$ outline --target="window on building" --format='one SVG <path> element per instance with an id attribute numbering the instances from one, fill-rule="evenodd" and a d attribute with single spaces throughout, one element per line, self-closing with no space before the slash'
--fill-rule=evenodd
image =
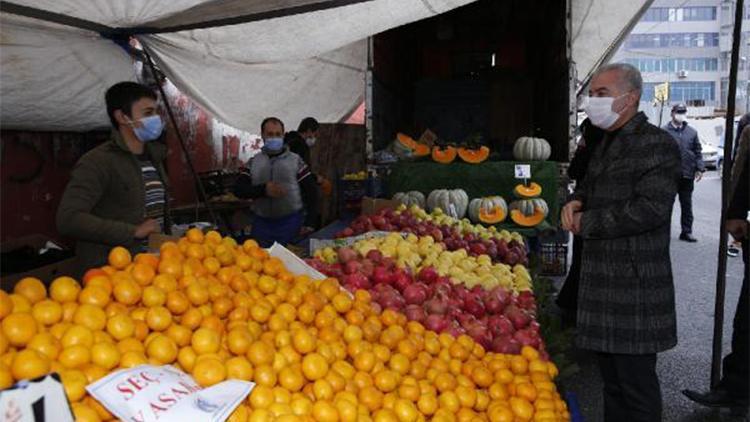
<path id="1" fill-rule="evenodd" d="M 716 7 L 710 6 L 703 6 L 699 7 L 687 7 L 677 8 L 657 7 L 648 9 L 640 20 L 644 22 L 688 21 L 709 21 L 716 20 L 717 16 L 717 11 Z"/>
<path id="2" fill-rule="evenodd" d="M 679 58 L 629 58 L 622 61 L 636 67 L 642 72 L 671 73 L 683 70 L 698 72 L 714 71 L 718 70 L 718 58 L 689 58 L 685 59 Z"/>
<path id="3" fill-rule="evenodd" d="M 625 48 L 684 48 L 717 47 L 719 44 L 719 33 L 671 33 L 669 34 L 633 34 L 628 37 L 625 43 Z"/>
<path id="4" fill-rule="evenodd" d="M 715 100 L 715 82 L 674 82 L 670 84 L 670 101 L 677 101 L 686 103 L 690 102 L 701 101 L 705 102 Z"/>

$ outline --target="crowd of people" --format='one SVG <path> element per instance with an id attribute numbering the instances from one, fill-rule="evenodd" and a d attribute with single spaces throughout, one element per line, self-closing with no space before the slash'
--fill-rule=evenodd
<path id="1" fill-rule="evenodd" d="M 652 125 L 638 108 L 643 86 L 639 70 L 627 64 L 610 64 L 599 69 L 592 79 L 585 107 L 588 118 L 582 125 L 582 138 L 568 171 L 576 183 L 576 190 L 561 212 L 562 227 L 574 235 L 572 269 L 558 297 L 558 304 L 575 315 L 578 348 L 595 351 L 604 384 L 604 421 L 661 421 L 662 401 L 656 368 L 657 354 L 676 346 L 677 334 L 674 287 L 670 254 L 670 224 L 675 197 L 679 197 L 681 212 L 681 241 L 697 242 L 692 233 L 692 191 L 704 171 L 698 134 L 685 120 L 687 109 L 682 103 L 672 108 L 672 119 L 663 129 Z M 77 240 L 77 253 L 82 269 L 103 265 L 110 247 L 121 244 L 135 251 L 144 247 L 149 234 L 169 231 L 169 187 L 164 165 L 166 144 L 154 141 L 162 137 L 165 127 L 157 106 L 157 97 L 151 89 L 131 81 L 113 85 L 105 95 L 107 111 L 113 127 L 111 139 L 84 155 L 77 164 L 59 205 L 57 223 L 60 234 Z M 238 177 L 233 191 L 238 198 L 252 199 L 253 222 L 251 236 L 266 247 L 275 242 L 285 244 L 319 227 L 318 205 L 319 185 L 324 179 L 310 170 L 310 149 L 316 145 L 319 126 L 313 117 L 304 119 L 296 131 L 287 132 L 281 119 L 269 116 L 260 125 L 263 146 Z M 748 407 L 748 302 L 747 293 L 748 229 L 748 197 L 750 128 L 745 128 L 738 139 L 726 225 L 731 236 L 742 243 L 745 275 L 734 319 L 731 353 L 725 357 L 722 381 L 708 392 L 684 391 L 688 398 L 706 406 Z"/>

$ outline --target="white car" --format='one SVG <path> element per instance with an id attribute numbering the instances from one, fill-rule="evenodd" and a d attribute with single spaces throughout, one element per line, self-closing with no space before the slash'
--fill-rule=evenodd
<path id="1" fill-rule="evenodd" d="M 723 159 L 723 155 L 722 150 L 711 144 L 701 140 L 702 156 L 703 161 L 706 168 L 716 169 L 720 169 Z"/>

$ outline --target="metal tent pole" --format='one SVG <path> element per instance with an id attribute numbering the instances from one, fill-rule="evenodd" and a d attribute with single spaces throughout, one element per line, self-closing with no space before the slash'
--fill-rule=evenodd
<path id="1" fill-rule="evenodd" d="M 729 200 L 731 180 L 734 120 L 739 56 L 741 37 L 741 29 L 744 13 L 744 0 L 736 0 L 731 57 L 725 127 L 725 135 L 724 148 L 725 154 L 722 172 L 722 192 L 720 230 L 716 286 L 714 329 L 711 374 L 711 387 L 716 386 L 721 379 L 722 347 L 726 284 L 727 252 L 726 212 Z"/>
<path id="2" fill-rule="evenodd" d="M 152 58 L 145 44 L 141 43 L 143 47 L 143 51 L 148 63 L 149 67 L 156 82 L 161 95 L 163 99 L 169 117 L 178 139 L 181 148 L 185 157 L 187 165 L 194 180 L 198 196 L 198 201 L 203 203 L 206 208 L 215 227 L 219 227 L 217 218 L 209 201 L 202 183 L 194 167 L 192 159 L 186 146 L 185 142 L 178 125 L 172 109 L 169 103 L 168 98 L 162 86 L 159 82 L 159 78 Z"/>

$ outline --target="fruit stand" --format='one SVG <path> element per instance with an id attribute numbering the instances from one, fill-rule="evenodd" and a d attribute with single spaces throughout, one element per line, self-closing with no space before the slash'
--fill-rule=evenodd
<path id="1" fill-rule="evenodd" d="M 90 269 L 80 282 L 65 276 L 43 282 L 33 278 L 22 279 L 11 292 L 0 291 L 0 389 L 10 388 L 18 380 L 39 378 L 52 371 L 59 374 L 77 421 L 112 420 L 112 413 L 92 396 L 91 384 L 120 369 L 146 365 L 169 365 L 191 376 L 200 390 L 230 379 L 255 382 L 253 390 L 234 409 L 228 421 L 469 420 L 510 421 L 514 420 L 565 421 L 571 417 L 554 383 L 558 368 L 547 359 L 533 320 L 534 300 L 519 235 L 501 231 L 491 237 L 509 249 L 494 264 L 488 255 L 471 256 L 464 248 L 449 252 L 430 236 L 401 236 L 396 233 L 337 250 L 335 257 L 347 265 L 341 280 L 290 272 L 285 261 L 249 240 L 240 245 L 218 233 L 191 229 L 183 239 L 162 244 L 157 254 L 139 254 L 134 257 L 123 247 L 112 248 L 106 267 Z M 434 316 L 457 304 L 433 299 L 427 304 L 431 313 L 422 323 L 412 307 L 403 314 L 394 303 L 396 288 L 402 288 L 410 306 L 425 299 L 432 290 L 439 296 L 461 292 L 464 305 L 453 315 L 475 326 L 464 335 L 462 327 Z M 481 337 L 477 324 L 487 313 L 498 314 L 498 331 L 511 347 L 493 352 L 495 343 Z M 354 286 L 355 274 L 367 274 L 363 257 L 382 265 L 373 269 L 373 277 L 388 277 L 390 290 Z M 459 231 L 459 220 L 404 209 L 383 211 L 439 221 Z M 449 258 L 478 265 L 461 273 L 447 272 L 441 261 Z M 435 270 L 424 266 L 417 272 L 412 269 L 435 256 Z M 481 268 L 488 267 L 490 276 L 474 280 Z M 520 261 L 513 268 L 501 262 L 509 257 Z"/>

